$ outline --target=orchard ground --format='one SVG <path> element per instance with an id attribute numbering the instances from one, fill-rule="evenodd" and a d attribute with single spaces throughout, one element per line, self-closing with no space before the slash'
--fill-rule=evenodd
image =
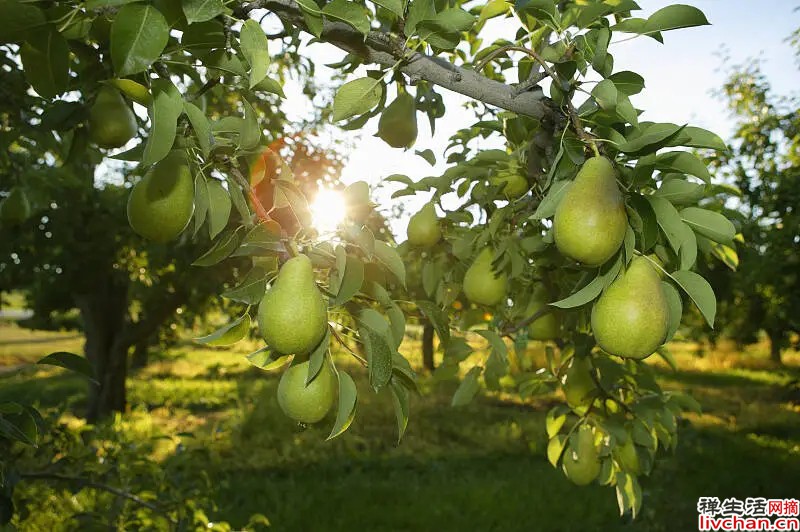
<path id="1" fill-rule="evenodd" d="M 613 491 L 599 486 L 575 487 L 545 459 L 544 415 L 557 396 L 539 396 L 523 404 L 512 396 L 480 394 L 470 406 L 454 409 L 448 405 L 457 384 L 421 376 L 421 396 L 412 398 L 413 416 L 401 445 L 396 445 L 396 427 L 389 395 L 370 392 L 364 370 L 349 367 L 359 389 L 358 416 L 349 431 L 335 441 L 325 442 L 332 418 L 302 432 L 280 412 L 275 396 L 280 372 L 266 373 L 249 365 L 243 356 L 255 343 L 235 349 L 207 349 L 187 341 L 174 349 L 152 354 L 151 364 L 129 377 L 130 412 L 103 427 L 116 442 L 139 442 L 137 449 L 160 462 L 166 475 L 205 477 L 217 508 L 206 512 L 211 520 L 227 520 L 236 530 L 254 513 L 266 514 L 275 530 L 604 530 L 667 531 L 695 529 L 698 496 L 797 498 L 800 486 L 800 352 L 787 352 L 785 368 L 770 366 L 765 345 L 755 345 L 740 354 L 726 344 L 698 358 L 695 344 L 674 343 L 671 347 L 680 368 L 676 372 L 657 362 L 660 381 L 665 388 L 687 390 L 703 405 L 703 415 L 689 415 L 681 428 L 677 453 L 662 456 L 652 477 L 643 479 L 644 499 L 642 515 L 633 522 L 619 517 Z M 27 365 L 54 350 L 81 352 L 83 339 L 73 333 L 32 332 L 5 321 L 0 328 L 0 399 L 39 404 L 45 412 L 61 412 L 61 422 L 78 431 L 84 423 L 70 412 L 81 412 L 85 401 L 85 381 L 58 369 Z M 85 488 L 76 494 L 55 484 L 25 481 L 19 494 L 36 503 L 21 530 L 70 530 L 62 516 L 83 511 L 101 511 L 112 502 L 112 496 Z M 419 341 L 409 336 L 403 346 L 413 363 L 419 364 Z M 531 342 L 528 354 L 535 362 L 543 358 L 540 346 Z M 336 355 L 341 364 L 351 364 L 345 354 Z"/>

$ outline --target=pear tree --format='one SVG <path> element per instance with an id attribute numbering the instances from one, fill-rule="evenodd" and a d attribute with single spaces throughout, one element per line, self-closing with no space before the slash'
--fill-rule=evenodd
<path id="1" fill-rule="evenodd" d="M 87 129 L 99 146 L 122 146 L 131 132 L 127 102 L 137 102 L 148 114 L 147 130 L 121 158 L 137 161 L 145 176 L 131 191 L 128 214 L 133 229 L 156 242 L 172 242 L 186 227 L 215 226 L 210 247 L 196 258 L 193 268 L 249 260 L 249 271 L 228 295 L 243 305 L 237 318 L 202 341 L 230 344 L 246 337 L 255 322 L 265 346 L 247 357 L 252 364 L 269 372 L 284 368 L 277 399 L 288 416 L 303 424 L 320 423 L 331 410 L 329 439 L 343 434 L 355 418 L 359 393 L 388 393 L 393 400 L 399 439 L 413 425 L 409 399 L 417 390 L 417 375 L 403 352 L 407 314 L 420 313 L 435 327 L 442 356 L 441 374 L 462 380 L 451 402 L 456 407 L 467 403 L 482 389 L 517 393 L 523 398 L 556 391 L 567 399 L 546 414 L 547 458 L 576 484 L 598 483 L 615 488 L 621 512 L 638 513 L 643 499 L 639 479 L 652 471 L 657 453 L 677 446 L 677 419 L 685 409 L 699 408 L 692 397 L 660 389 L 645 359 L 655 353 L 672 362 L 665 345 L 678 328 L 684 308 L 694 304 L 713 327 L 717 301 L 707 281 L 695 271 L 698 262 L 714 260 L 718 245 L 733 251 L 736 228 L 725 216 L 702 205 L 716 193 L 709 170 L 694 150 L 726 150 L 717 134 L 686 124 L 652 122 L 631 101 L 646 85 L 639 73 L 615 69 L 612 38 L 665 39 L 669 31 L 709 24 L 702 12 L 688 5 L 671 5 L 644 16 L 634 0 L 486 0 L 363 0 L 143 1 L 96 0 L 59 2 L 0 0 L 3 52 L 21 65 L 27 82 L 16 90 L 33 91 L 44 101 L 43 129 L 60 117 L 60 131 L 81 139 Z M 444 173 L 428 176 L 386 175 L 383 183 L 395 185 L 394 197 L 425 195 L 431 201 L 411 219 L 406 243 L 368 224 L 374 205 L 363 183 L 345 193 L 348 215 L 332 238 L 314 229 L 307 195 L 285 163 L 281 149 L 265 136 L 270 115 L 254 95 L 269 92 L 279 108 L 285 76 L 282 57 L 301 57 L 311 41 L 323 41 L 341 50 L 342 83 L 320 117 L 344 128 L 376 134 L 394 149 L 415 149 L 429 161 L 446 161 Z M 416 145 L 419 114 L 434 135 L 437 121 L 448 120 L 444 90 L 469 97 L 475 120 L 455 132 L 443 154 Z M 527 371 L 512 367 L 510 350 L 524 358 L 529 339 L 544 342 L 545 361 Z M 365 369 L 372 392 L 356 389 L 349 365 L 338 363 L 330 352 L 342 349 Z M 232 105 L 228 116 L 213 117 L 202 104 L 204 93 L 221 90 Z M 13 218 L 26 210 L 17 193 L 7 191 L 0 212 Z M 87 121 L 63 118 L 74 106 L 91 108 Z M 417 270 L 422 289 L 409 301 L 410 270 Z M 542 333 L 534 326 L 547 316 L 558 318 Z M 268 35 L 265 21 L 281 24 L 283 31 Z"/>

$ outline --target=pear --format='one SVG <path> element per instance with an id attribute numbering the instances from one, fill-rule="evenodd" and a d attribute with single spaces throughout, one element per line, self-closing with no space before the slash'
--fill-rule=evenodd
<path id="1" fill-rule="evenodd" d="M 562 381 L 562 388 L 565 395 L 566 402 L 575 413 L 582 415 L 586 412 L 596 396 L 596 385 L 594 380 L 591 375 L 592 367 L 589 357 L 573 357 Z"/>
<path id="2" fill-rule="evenodd" d="M 587 160 L 579 171 L 575 179 L 557 207 L 554 219 L 553 234 L 556 245 L 561 253 L 588 266 L 597 266 L 602 264 L 614 255 L 622 244 L 627 228 L 627 217 L 625 209 L 624 199 L 616 183 L 614 167 L 611 161 L 604 157 L 594 157 Z"/>
<path id="3" fill-rule="evenodd" d="M 285 371 L 281 378 L 278 386 L 277 395 L 279 405 L 285 414 L 296 421 L 307 424 L 313 424 L 323 419 L 334 403 L 338 388 L 338 379 L 330 363 L 326 360 L 313 380 L 307 384 L 306 383 L 310 361 L 306 361 L 301 363 L 293 365 Z"/>
<path id="4" fill-rule="evenodd" d="M 528 338 L 531 340 L 546 341 L 558 338 L 560 322 L 554 308 L 552 311 L 545 314 L 529 324 L 528 329 Z M 531 316 L 546 307 L 549 299 L 547 292 L 543 286 L 539 286 L 532 294 L 526 312 L 526 316 Z"/>
<path id="5" fill-rule="evenodd" d="M 102 86 L 89 112 L 89 130 L 91 140 L 101 147 L 106 148 L 117 148 L 126 144 L 137 133 L 137 124 L 134 114 L 120 93 L 114 87 Z"/>
<path id="6" fill-rule="evenodd" d="M 311 259 L 304 255 L 299 255 L 290 259 L 282 266 L 274 283 L 264 296 L 258 308 L 258 322 L 261 333 L 270 348 L 279 353 L 301 355 L 306 354 L 313 350 L 323 338 L 327 324 L 327 306 L 315 282 Z"/>
<path id="7" fill-rule="evenodd" d="M 368 217 L 372 210 L 372 205 L 369 194 L 369 185 L 363 181 L 356 181 L 344 189 L 343 194 L 347 215 L 354 220 L 362 222 Z"/>
<path id="8" fill-rule="evenodd" d="M 502 170 L 489 178 L 489 182 L 495 186 L 502 186 L 501 191 L 509 201 L 519 198 L 529 190 L 530 186 L 518 165 L 515 165 L 510 168 Z"/>
<path id="9" fill-rule="evenodd" d="M 653 353 L 664 341 L 668 331 L 669 307 L 658 272 L 645 257 L 635 257 L 626 271 L 611 284 L 597 301 L 592 309 L 591 322 L 593 333 L 600 347 L 607 352 L 622 357 L 637 359 L 644 359 Z"/>
<path id="10" fill-rule="evenodd" d="M 466 296 L 471 302 L 491 306 L 505 300 L 507 288 L 507 277 L 505 273 L 496 274 L 491 267 L 494 259 L 494 254 L 490 247 L 484 247 L 464 276 L 463 289 Z"/>
<path id="11" fill-rule="evenodd" d="M 418 247 L 429 248 L 438 243 L 442 235 L 435 209 L 434 204 L 431 202 L 422 207 L 422 209 L 411 217 L 407 229 L 407 233 L 409 244 Z"/>
<path id="12" fill-rule="evenodd" d="M 576 445 L 571 445 L 565 449 L 564 455 L 562 461 L 562 465 L 567 476 L 573 483 L 583 486 L 588 484 L 595 480 L 600 473 L 601 467 L 601 463 L 599 459 L 599 454 L 594 443 L 594 435 L 589 425 L 584 424 L 579 428 L 574 440 Z"/>
<path id="13" fill-rule="evenodd" d="M 164 243 L 177 237 L 186 227 L 191 219 L 194 209 L 194 182 L 184 155 L 180 152 L 174 150 L 167 157 L 155 164 L 133 188 L 129 196 L 127 206 L 127 214 L 130 225 L 140 235 L 156 242 Z"/>
<path id="14" fill-rule="evenodd" d="M 381 115 L 378 126 L 378 136 L 391 146 L 397 148 L 407 148 L 413 145 L 417 137 L 418 130 L 416 116 L 416 109 L 414 98 L 407 93 L 402 93 L 388 106 L 384 110 Z"/>
<path id="15" fill-rule="evenodd" d="M 632 437 L 628 437 L 628 438 L 623 445 L 618 445 L 614 450 L 613 455 L 622 470 L 635 475 L 641 473 L 641 468 L 639 459 L 635 444 L 634 443 Z"/>
<path id="16" fill-rule="evenodd" d="M 25 191 L 21 188 L 15 187 L 10 190 L 9 195 L 0 202 L 0 221 L 3 225 L 12 226 L 19 225 L 30 217 L 31 213 L 31 206 Z"/>

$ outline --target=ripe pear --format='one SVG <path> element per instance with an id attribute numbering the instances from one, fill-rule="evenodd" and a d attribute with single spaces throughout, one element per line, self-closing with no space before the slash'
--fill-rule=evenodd
<path id="1" fill-rule="evenodd" d="M 427 248 L 434 246 L 441 238 L 442 234 L 437 217 L 434 205 L 432 202 L 422 207 L 419 211 L 410 218 L 407 229 L 408 242 L 413 246 Z"/>
<path id="2" fill-rule="evenodd" d="M 31 214 L 31 206 L 28 198 L 24 190 L 18 187 L 15 187 L 10 190 L 9 195 L 0 202 L 0 221 L 3 225 L 12 226 L 19 225 L 29 218 Z"/>
<path id="3" fill-rule="evenodd" d="M 191 173 L 185 158 L 181 152 L 174 151 L 161 161 L 155 164 L 133 188 L 129 196 L 127 206 L 127 214 L 130 225 L 140 235 L 156 242 L 163 243 L 176 238 L 186 227 L 191 219 L 194 209 L 194 184 Z"/>
<path id="4" fill-rule="evenodd" d="M 306 385 L 306 380 L 310 362 L 306 361 L 301 363 L 293 365 L 285 371 L 281 378 L 278 386 L 277 395 L 279 406 L 287 416 L 301 423 L 312 424 L 322 420 L 331 408 L 338 391 L 338 379 L 329 362 L 325 361 L 319 372 L 311 382 Z"/>
<path id="5" fill-rule="evenodd" d="M 261 333 L 270 348 L 280 353 L 301 355 L 306 354 L 313 350 L 323 338 L 327 324 L 327 306 L 315 282 L 311 259 L 304 255 L 299 255 L 290 259 L 282 266 L 274 283 L 264 296 L 258 308 L 258 322 Z"/>
<path id="6" fill-rule="evenodd" d="M 607 352 L 621 357 L 643 359 L 652 354 L 664 341 L 668 331 L 669 307 L 658 273 L 645 257 L 635 257 L 626 271 L 611 284 L 597 301 L 592 310 L 591 322 L 594 335 L 601 348 Z"/>
<path id="7" fill-rule="evenodd" d="M 599 459 L 599 454 L 594 443 L 594 436 L 591 427 L 585 424 L 578 429 L 577 436 L 577 445 L 571 445 L 565 449 L 564 455 L 562 461 L 562 465 L 567 476 L 573 483 L 583 486 L 588 484 L 595 480 L 599 474 L 601 469 L 601 463 Z"/>
<path id="8" fill-rule="evenodd" d="M 528 338 L 532 340 L 544 341 L 557 339 L 559 333 L 559 320 L 554 308 L 552 311 L 545 314 L 538 318 L 529 325 L 528 330 Z M 531 316 L 546 307 L 549 299 L 548 295 L 543 286 L 539 286 L 532 294 L 526 312 L 526 316 Z"/>
<path id="9" fill-rule="evenodd" d="M 501 190 L 507 199 L 512 200 L 519 198 L 529 190 L 530 186 L 527 180 L 519 167 L 511 167 L 513 168 L 501 171 L 489 178 L 490 183 L 495 186 L 502 186 Z"/>
<path id="10" fill-rule="evenodd" d="M 494 254 L 490 247 L 484 247 L 464 276 L 463 285 L 463 290 L 467 298 L 474 303 L 492 306 L 504 300 L 506 296 L 507 286 L 507 277 L 505 273 L 496 274 L 491 267 L 494 259 Z"/>
<path id="11" fill-rule="evenodd" d="M 414 98 L 407 93 L 402 93 L 388 106 L 383 111 L 380 118 L 378 128 L 378 136 L 388 143 L 391 146 L 397 148 L 407 148 L 413 145 L 417 137 L 418 130 L 416 116 L 416 109 Z"/>
<path id="12" fill-rule="evenodd" d="M 612 162 L 604 157 L 594 157 L 587 160 L 579 171 L 575 179 L 557 207 L 554 219 L 553 234 L 556 245 L 561 253 L 588 266 L 597 266 L 602 264 L 616 253 L 623 241 L 628 225 L 623 197 L 616 183 L 615 172 Z"/>
<path id="13" fill-rule="evenodd" d="M 372 205 L 369 194 L 369 185 L 363 181 L 356 181 L 344 189 L 343 193 L 347 215 L 354 220 L 362 222 L 368 217 L 372 210 Z"/>
<path id="14" fill-rule="evenodd" d="M 137 123 L 133 112 L 117 89 L 107 86 L 102 86 L 89 112 L 89 130 L 91 140 L 101 147 L 106 148 L 117 148 L 126 144 L 137 133 Z"/>
<path id="15" fill-rule="evenodd" d="M 575 413 L 582 415 L 586 412 L 595 398 L 596 386 L 595 382 L 591 375 L 592 367 L 591 360 L 587 357 L 573 357 L 562 381 L 562 388 L 565 395 L 566 402 Z"/>

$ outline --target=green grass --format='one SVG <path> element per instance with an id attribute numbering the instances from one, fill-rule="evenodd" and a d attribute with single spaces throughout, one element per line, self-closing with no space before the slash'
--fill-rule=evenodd
<path id="1" fill-rule="evenodd" d="M 422 395 L 411 399 L 411 421 L 401 445 L 396 444 L 395 424 L 390 397 L 370 391 L 363 370 L 349 365 L 360 392 L 357 420 L 343 437 L 325 443 L 332 419 L 302 432 L 279 412 L 275 396 L 278 376 L 250 368 L 239 351 L 207 349 L 186 345 L 165 354 L 129 379 L 130 412 L 107 427 L 123 442 L 168 435 L 148 451 L 167 475 L 207 476 L 209 495 L 218 505 L 208 512 L 210 519 L 229 521 L 234 528 L 244 526 L 252 513 L 266 514 L 275 530 L 423 530 L 660 531 L 689 530 L 696 527 L 696 503 L 698 496 L 796 498 L 800 481 L 800 407 L 790 402 L 789 382 L 800 377 L 800 355 L 789 354 L 786 369 L 769 368 L 763 350 L 745 355 L 721 350 L 698 360 L 687 346 L 676 345 L 673 349 L 681 369 L 675 373 L 659 363 L 659 377 L 665 388 L 689 390 L 705 406 L 702 416 L 690 416 L 681 429 L 677 453 L 661 457 L 652 476 L 643 480 L 644 508 L 636 522 L 620 519 L 613 490 L 599 486 L 575 487 L 545 461 L 544 415 L 553 397 L 525 404 L 486 394 L 461 410 L 448 407 L 455 385 L 421 378 Z M 0 399 L 26 400 L 47 408 L 80 411 L 85 401 L 84 383 L 58 369 L 24 368 L 0 378 Z M 86 489 L 76 496 L 43 483 L 24 483 L 21 488 L 35 513 L 21 525 L 22 530 L 72 530 L 63 520 L 66 512 L 102 510 L 110 499 Z M 12 327 L 0 328 L 0 366 L 18 358 L 17 352 L 46 354 L 41 344 L 16 344 L 18 351 L 8 351 L 4 341 L 24 334 Z M 49 335 L 47 346 L 74 350 L 81 340 Z M 82 422 L 65 412 L 61 419 L 75 428 Z M 194 437 L 175 436 L 188 430 Z"/>

